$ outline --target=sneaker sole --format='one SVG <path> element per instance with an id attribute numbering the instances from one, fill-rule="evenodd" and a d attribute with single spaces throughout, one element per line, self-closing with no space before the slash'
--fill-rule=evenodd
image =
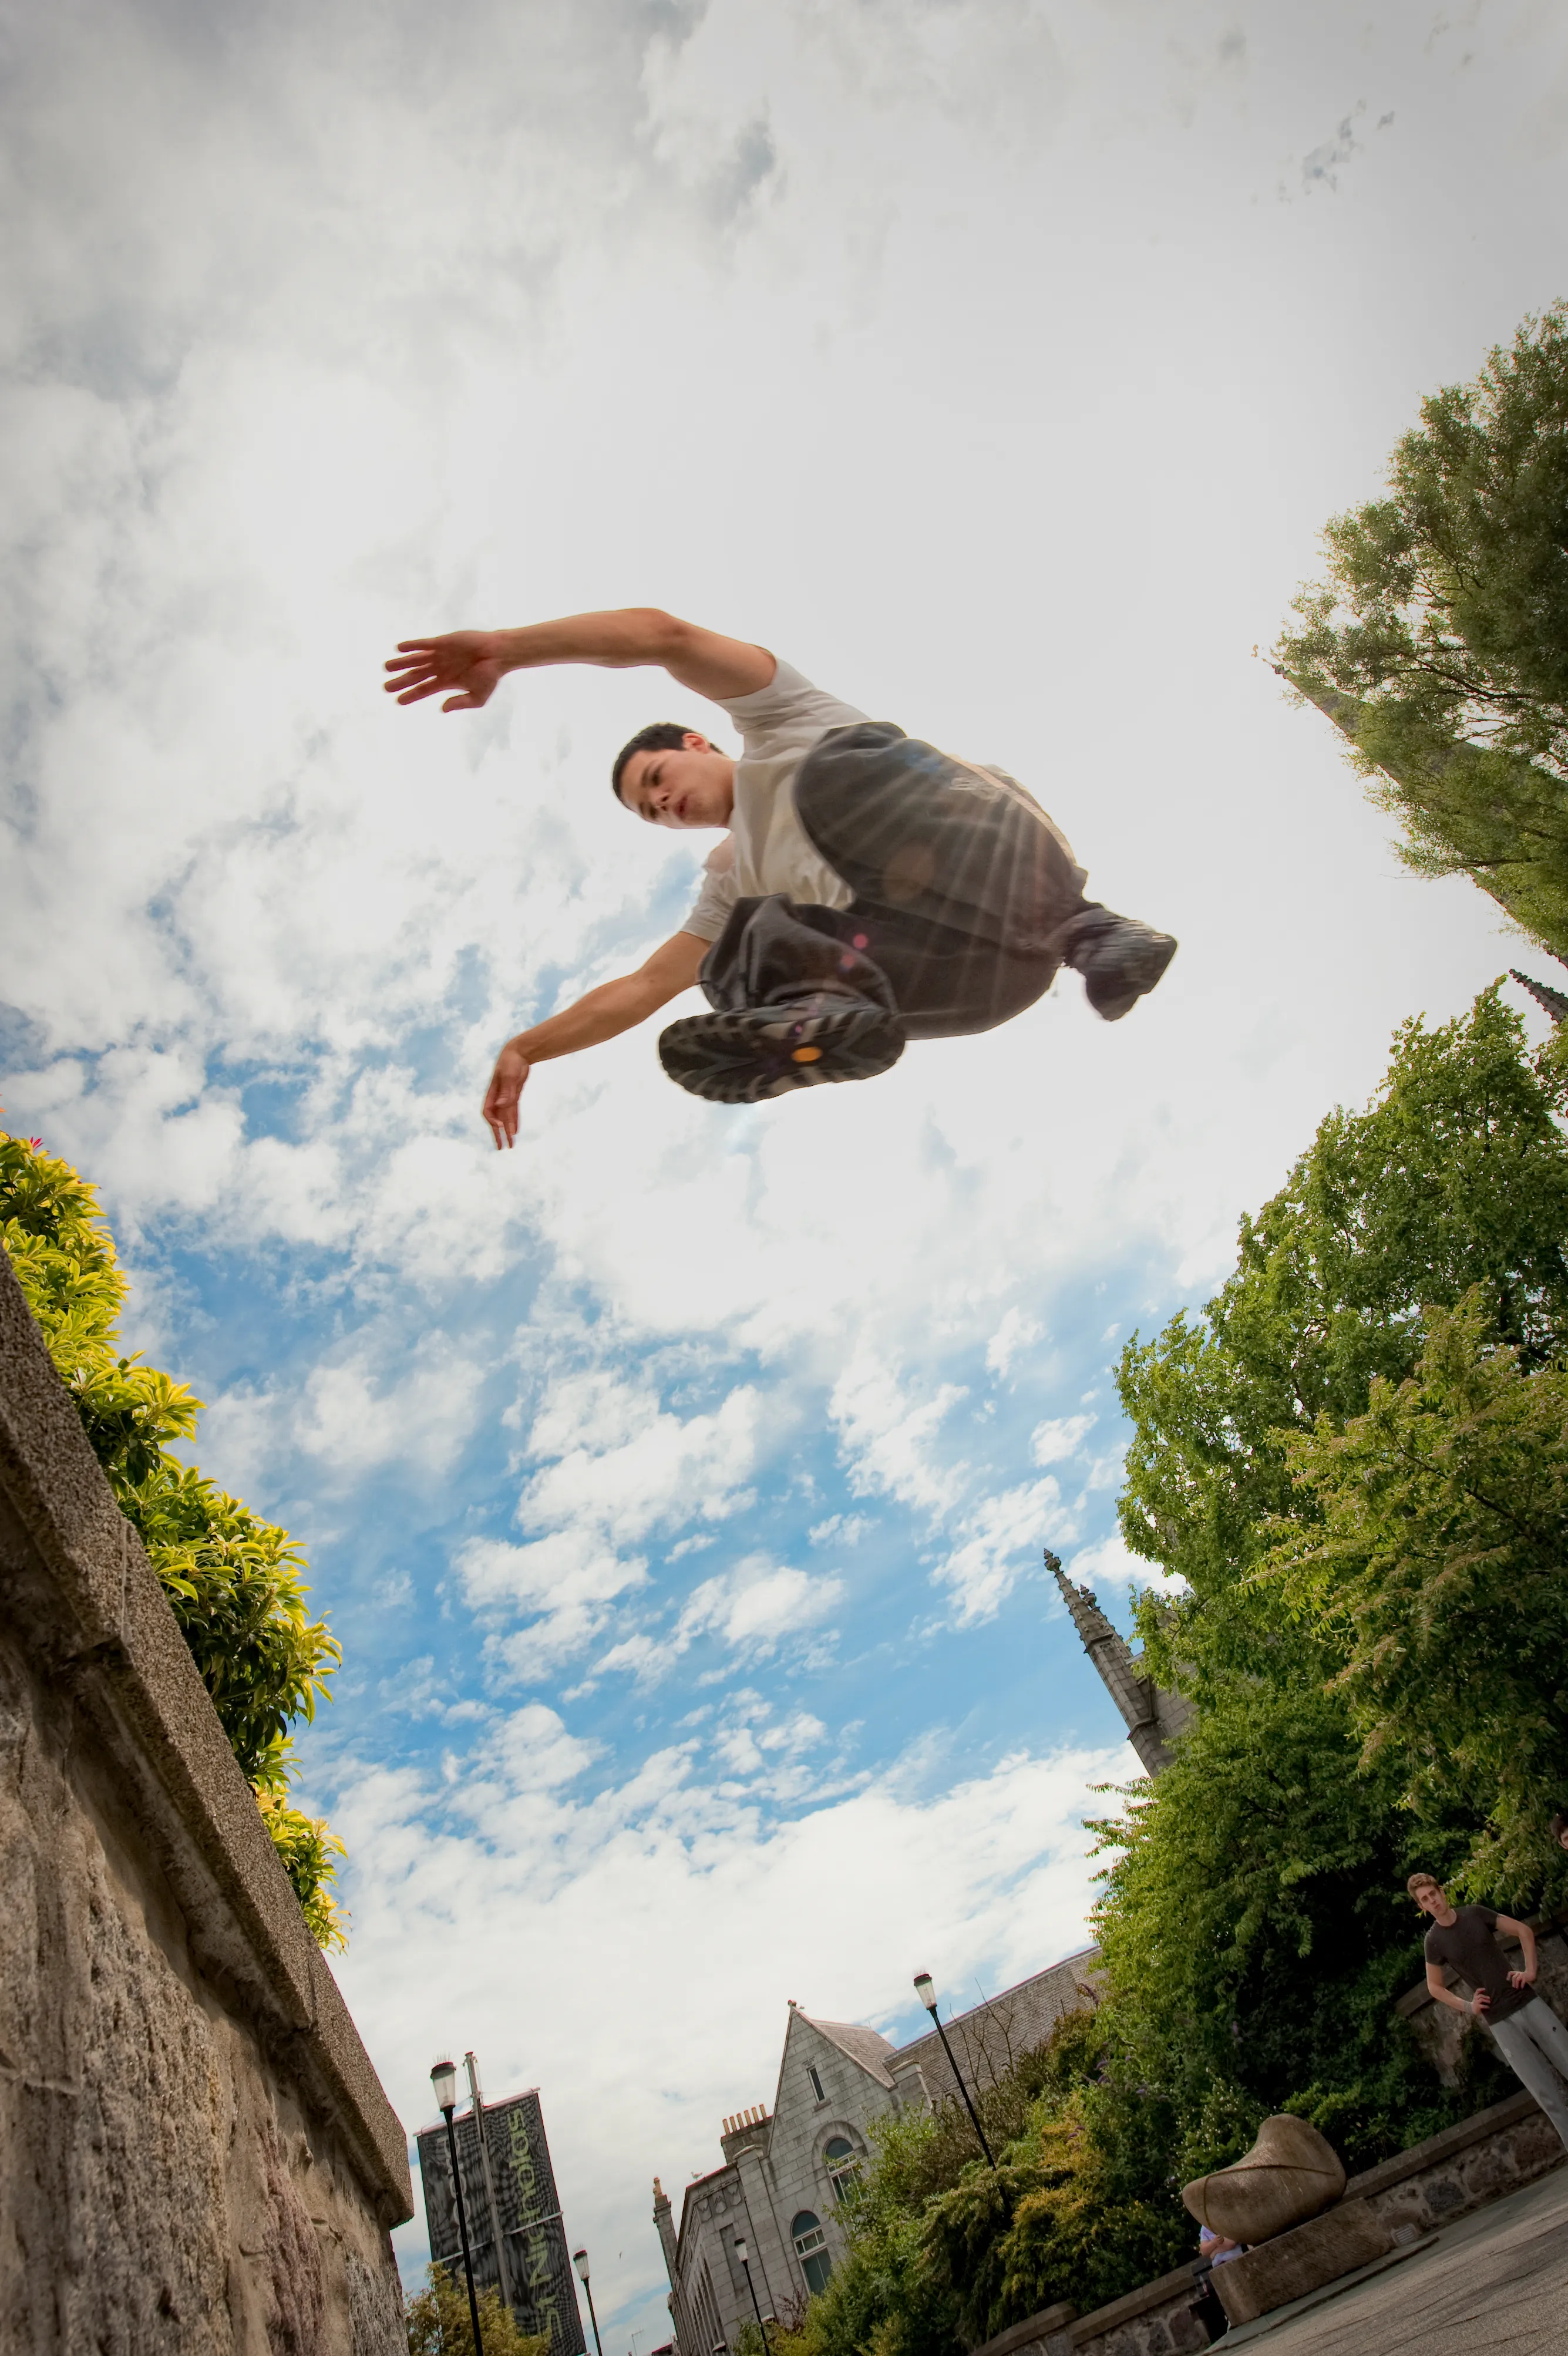
<path id="1" fill-rule="evenodd" d="M 1172 936 L 1153 935 L 1125 979 L 1125 984 L 1114 997 L 1100 1000 L 1090 992 L 1090 1002 L 1103 1022 L 1115 1022 L 1124 1018 L 1142 996 L 1151 991 L 1164 976 L 1179 945 Z"/>
<path id="2" fill-rule="evenodd" d="M 667 1076 L 692 1093 L 715 1103 L 748 1103 L 789 1094 L 801 1087 L 874 1077 L 889 1069 L 901 1056 L 906 1042 L 897 1020 L 875 1006 L 857 1005 L 802 1016 L 764 1009 L 710 1013 L 683 1019 L 669 1026 L 658 1039 L 660 1058 Z"/>

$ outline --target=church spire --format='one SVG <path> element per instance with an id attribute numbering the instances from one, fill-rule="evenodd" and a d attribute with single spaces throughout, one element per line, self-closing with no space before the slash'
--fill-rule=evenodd
<path id="1" fill-rule="evenodd" d="M 1568 996 L 1550 985 L 1539 982 L 1516 969 L 1509 969 L 1510 977 L 1532 996 L 1557 1025 L 1568 1015 Z"/>
<path id="2" fill-rule="evenodd" d="M 1139 1661 L 1099 1606 L 1094 1591 L 1068 1580 L 1058 1556 L 1047 1548 L 1043 1558 L 1053 1574 L 1084 1647 L 1127 1726 L 1129 1739 L 1148 1775 L 1156 1775 L 1173 1762 L 1172 1742 L 1192 1724 L 1197 1714 L 1191 1703 L 1178 1695 L 1163 1690 L 1140 1671 Z"/>

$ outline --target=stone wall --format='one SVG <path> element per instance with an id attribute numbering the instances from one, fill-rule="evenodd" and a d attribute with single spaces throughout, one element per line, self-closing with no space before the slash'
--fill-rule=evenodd
<path id="1" fill-rule="evenodd" d="M 1564 2160 L 1563 2146 L 1532 2096 L 1524 2090 L 1349 2180 L 1346 2195 L 1362 2198 L 1401 2243 L 1535 2179 Z"/>
<path id="2" fill-rule="evenodd" d="M 1521 2093 L 1348 2180 L 1344 2198 L 1364 2201 L 1400 2244 L 1538 2178 L 1563 2161 L 1563 2147 L 1531 2095 Z M 972 2356 L 1193 2356 L 1210 2342 L 1195 2308 L 1202 2290 L 1190 2263 L 1087 2316 L 1078 2317 L 1069 2304 L 1053 2307 L 987 2341 Z"/>
<path id="3" fill-rule="evenodd" d="M 405 2140 L 303 1917 L 155 1575 L 113 1501 L 3 1254 L 0 1258 L 0 2356 L 394 2356 L 407 2347 L 388 2229 L 412 2213 Z"/>

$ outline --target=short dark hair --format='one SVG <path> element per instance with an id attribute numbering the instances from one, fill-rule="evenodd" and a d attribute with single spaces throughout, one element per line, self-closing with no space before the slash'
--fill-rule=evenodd
<path id="1" fill-rule="evenodd" d="M 612 771 L 612 789 L 618 800 L 624 800 L 621 791 L 621 782 L 626 766 L 633 755 L 640 751 L 682 749 L 687 734 L 697 733 L 684 723 L 660 722 L 647 724 L 629 739 L 616 757 Z"/>
<path id="2" fill-rule="evenodd" d="M 1413 1895 L 1419 1888 L 1429 1886 L 1440 1889 L 1444 1886 L 1437 1876 L 1426 1870 L 1417 1870 L 1407 1879 L 1407 1892 Z"/>
<path id="3" fill-rule="evenodd" d="M 1568 1831 L 1568 1810 L 1561 1810 L 1551 1817 L 1549 1828 L 1554 1838 L 1561 1840 L 1564 1833 Z"/>

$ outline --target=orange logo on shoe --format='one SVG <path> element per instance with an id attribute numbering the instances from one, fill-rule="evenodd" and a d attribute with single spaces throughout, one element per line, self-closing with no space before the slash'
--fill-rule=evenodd
<path id="1" fill-rule="evenodd" d="M 812 1045 L 804 1045 L 792 1051 L 791 1060 L 799 1064 L 809 1064 L 821 1059 L 823 1051 L 819 1047 Z"/>

